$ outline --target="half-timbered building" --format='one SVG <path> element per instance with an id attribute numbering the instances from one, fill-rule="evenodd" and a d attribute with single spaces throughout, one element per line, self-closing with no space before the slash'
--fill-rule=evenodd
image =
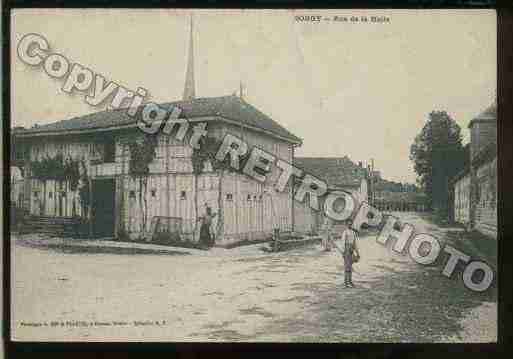
<path id="1" fill-rule="evenodd" d="M 201 165 L 199 171 L 194 167 L 195 149 L 189 145 L 190 130 L 183 140 L 178 140 L 174 132 L 154 134 L 154 154 L 148 166 L 148 173 L 143 176 L 134 174 L 134 149 L 145 145 L 146 134 L 136 126 L 141 113 L 134 117 L 128 115 L 125 108 L 94 113 L 71 119 L 25 129 L 14 129 L 12 140 L 18 163 L 23 163 L 25 175 L 23 189 L 23 205 L 33 218 L 80 218 L 88 227 L 88 235 L 97 238 L 151 239 L 156 231 L 179 232 L 182 240 L 198 241 L 198 222 L 209 206 L 215 214 L 213 228 L 217 244 L 225 245 L 244 240 L 256 240 L 270 236 L 274 228 L 291 231 L 293 223 L 292 185 L 288 185 L 285 191 L 277 193 L 272 185 L 280 173 L 272 172 L 265 183 L 258 182 L 240 173 L 214 167 L 207 161 Z M 234 95 L 210 98 L 196 98 L 194 84 L 192 33 L 191 22 L 191 37 L 183 100 L 159 105 L 164 109 L 181 108 L 180 118 L 186 119 L 192 124 L 205 123 L 208 137 L 221 141 L 226 134 L 237 136 L 247 143 L 249 148 L 256 146 L 289 163 L 293 163 L 294 149 L 302 140 L 240 97 Z M 62 172 L 58 177 L 51 169 Z M 75 176 L 63 172 L 73 172 L 74 167 Z"/>

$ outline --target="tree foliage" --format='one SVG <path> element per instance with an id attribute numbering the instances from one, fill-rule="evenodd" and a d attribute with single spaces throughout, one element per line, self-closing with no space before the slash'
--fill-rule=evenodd
<path id="1" fill-rule="evenodd" d="M 142 141 L 138 141 L 135 137 L 128 145 L 130 153 L 129 166 L 129 174 L 133 179 L 138 179 L 139 185 L 139 205 L 141 213 L 142 227 L 143 232 L 145 232 L 147 228 L 148 216 L 148 207 L 146 194 L 147 190 L 148 174 L 150 173 L 149 164 L 155 159 L 158 142 L 157 136 L 151 135 L 145 135 Z"/>
<path id="2" fill-rule="evenodd" d="M 30 167 L 31 177 L 37 179 L 44 181 L 48 180 L 52 180 L 64 182 L 68 182 L 71 191 L 75 191 L 78 189 L 79 198 L 82 209 L 82 213 L 87 213 L 90 205 L 90 189 L 86 167 L 83 159 L 64 158 L 62 154 L 58 153 L 55 157 L 46 156 L 39 160 L 30 161 Z"/>
<path id="3" fill-rule="evenodd" d="M 71 158 L 64 159 L 64 157 L 60 153 L 53 157 L 45 157 L 40 160 L 32 161 L 30 163 L 31 174 L 32 178 L 43 180 L 52 180 L 69 182 L 71 191 L 76 191 L 80 177 L 80 160 L 75 160 Z"/>
<path id="4" fill-rule="evenodd" d="M 223 142 L 214 137 L 206 136 L 201 138 L 199 144 L 199 148 L 193 148 L 192 161 L 193 170 L 195 174 L 201 174 L 206 162 L 210 162 L 213 170 L 216 171 L 224 170 L 235 173 L 242 173 L 245 164 L 249 157 L 249 153 L 239 156 L 239 169 L 234 169 L 230 163 L 230 157 L 227 155 L 223 161 L 218 161 L 215 157 L 217 152 L 221 146 Z"/>
<path id="5" fill-rule="evenodd" d="M 80 203 L 82 207 L 82 212 L 84 216 L 86 216 L 85 214 L 89 211 L 91 203 L 90 202 L 90 193 L 91 191 L 89 179 L 87 173 L 87 169 L 84 162 L 82 161 L 81 160 L 81 165 L 83 170 L 82 173 L 81 180 L 82 184 L 79 188 L 79 195 Z"/>
<path id="6" fill-rule="evenodd" d="M 135 139 L 128 144 L 130 153 L 129 166 L 129 174 L 134 178 L 145 176 L 149 174 L 149 165 L 154 159 L 156 157 L 157 137 L 152 135 L 145 135 L 141 143 Z"/>
<path id="7" fill-rule="evenodd" d="M 191 158 L 192 162 L 193 170 L 195 174 L 201 174 L 203 170 L 204 166 L 206 162 L 210 162 L 214 170 L 220 169 L 218 161 L 216 161 L 215 156 L 216 152 L 219 147 L 221 143 L 216 138 L 207 136 L 206 137 L 202 137 L 199 143 L 199 148 L 193 148 L 192 156 Z"/>
<path id="8" fill-rule="evenodd" d="M 460 126 L 444 111 L 434 111 L 429 114 L 428 120 L 421 131 L 416 137 L 410 148 L 410 158 L 414 163 L 414 169 L 418 176 L 418 181 L 424 190 L 433 207 L 446 212 L 449 195 L 448 180 L 462 170 L 465 162 L 465 152 L 462 145 L 461 130 Z"/>

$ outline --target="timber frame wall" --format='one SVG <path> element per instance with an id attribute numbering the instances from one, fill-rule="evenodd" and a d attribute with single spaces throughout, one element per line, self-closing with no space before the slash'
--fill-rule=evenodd
<path id="1" fill-rule="evenodd" d="M 222 245 L 244 240 L 255 240 L 270 237 L 273 229 L 292 230 L 293 207 L 292 202 L 292 184 L 288 184 L 284 192 L 279 193 L 274 190 L 273 185 L 280 173 L 279 169 L 274 169 L 265 183 L 260 183 L 241 174 L 225 171 L 213 172 L 210 164 L 206 164 L 202 174 L 194 174 L 192 164 L 192 148 L 187 135 L 183 142 L 176 140 L 173 135 L 159 134 L 155 160 L 150 163 L 150 174 L 142 180 L 130 176 L 128 167 L 130 158 L 129 143 L 145 136 L 137 129 L 123 129 L 81 135 L 28 138 L 24 141 L 29 150 L 26 163 L 46 157 L 53 157 L 60 153 L 63 157 L 83 160 L 90 181 L 109 178 L 115 179 L 115 228 L 116 236 L 125 231 L 134 240 L 149 230 L 153 216 L 180 217 L 183 221 L 183 229 L 188 240 L 198 240 L 198 218 L 205 214 L 206 204 L 217 214 L 214 220 L 214 227 L 218 237 L 216 242 Z M 29 167 L 25 184 L 25 206 L 33 216 L 78 217 L 89 218 L 89 214 L 81 207 L 78 190 L 71 191 L 68 183 L 57 181 L 32 179 Z M 226 123 L 208 121 L 207 126 L 208 135 L 221 140 L 227 132 L 241 138 L 248 144 L 249 149 L 256 146 L 290 163 L 293 159 L 293 144 L 265 133 Z M 101 162 L 106 148 L 101 144 L 107 141 L 115 141 L 115 159 L 111 162 Z"/>

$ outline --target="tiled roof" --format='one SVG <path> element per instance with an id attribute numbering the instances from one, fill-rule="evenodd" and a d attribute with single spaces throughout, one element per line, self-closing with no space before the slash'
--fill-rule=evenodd
<path id="1" fill-rule="evenodd" d="M 359 166 L 351 161 L 346 155 L 345 157 L 298 157 L 294 158 L 294 165 L 302 169 L 312 175 L 327 182 L 329 187 L 359 186 L 361 182 L 366 176 L 366 169 Z"/>
<path id="2" fill-rule="evenodd" d="M 301 143 L 302 140 L 253 106 L 236 96 L 222 96 L 224 97 L 198 98 L 193 100 L 164 103 L 159 106 L 169 110 L 172 106 L 177 106 L 181 108 L 182 112 L 180 118 L 190 118 L 212 116 L 217 116 L 249 126 L 265 130 L 295 143 Z M 107 110 L 53 123 L 22 130 L 13 130 L 13 134 L 23 133 L 23 135 L 50 132 L 58 132 L 99 129 L 135 124 L 140 115 L 140 110 L 137 117 L 132 118 L 126 114 L 126 109 L 119 109 L 117 110 Z"/>

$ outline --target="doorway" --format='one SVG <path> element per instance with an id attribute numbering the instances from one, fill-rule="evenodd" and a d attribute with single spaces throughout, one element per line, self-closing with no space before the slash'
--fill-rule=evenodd
<path id="1" fill-rule="evenodd" d="M 92 181 L 92 194 L 93 198 L 92 205 L 92 230 L 94 238 L 114 237 L 115 223 L 115 179 L 97 179 Z"/>

